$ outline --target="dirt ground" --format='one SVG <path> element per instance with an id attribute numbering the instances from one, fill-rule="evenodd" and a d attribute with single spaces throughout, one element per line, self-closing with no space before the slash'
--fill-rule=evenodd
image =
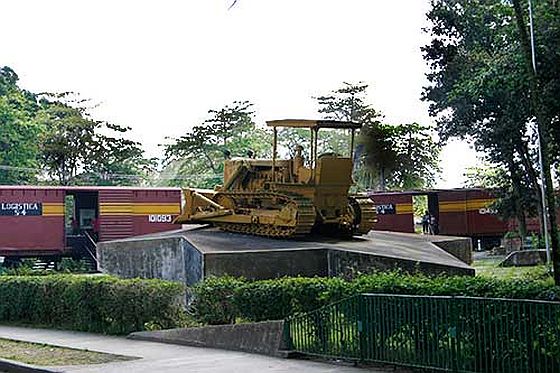
<path id="1" fill-rule="evenodd" d="M 135 358 L 132 357 L 95 352 L 84 350 L 72 349 L 42 344 L 38 344 L 4 339 L 0 339 L 0 358 L 23 362 L 29 364 L 45 366 L 95 364 L 108 363 L 108 362 L 133 360 Z"/>

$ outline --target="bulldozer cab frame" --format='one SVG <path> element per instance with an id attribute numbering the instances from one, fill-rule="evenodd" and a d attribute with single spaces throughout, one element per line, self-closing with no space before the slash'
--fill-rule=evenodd
<path id="1" fill-rule="evenodd" d="M 326 120 L 300 120 L 287 119 L 266 122 L 273 130 L 273 154 L 272 159 L 235 158 L 226 160 L 224 166 L 224 183 L 213 190 L 184 189 L 185 202 L 181 215 L 175 219 L 175 223 L 211 223 L 226 231 L 280 238 L 304 235 L 313 232 L 337 232 L 346 236 L 366 233 L 372 228 L 375 217 L 375 206 L 367 196 L 350 195 L 349 190 L 352 185 L 353 151 L 355 131 L 361 127 L 361 123 Z M 311 142 L 310 147 L 309 167 L 305 166 L 300 145 L 296 150 L 296 154 L 289 159 L 278 159 L 278 127 L 309 129 Z M 318 155 L 318 133 L 321 128 L 351 130 L 350 157 L 342 157 L 335 154 Z"/>
<path id="2" fill-rule="evenodd" d="M 278 128 L 308 128 L 310 131 L 310 142 L 311 146 L 310 153 L 310 167 L 312 170 L 316 170 L 318 162 L 318 133 L 321 128 L 336 129 L 347 129 L 351 130 L 351 137 L 349 153 L 349 159 L 353 158 L 355 135 L 355 131 L 361 128 L 362 124 L 357 122 L 347 121 L 325 120 L 313 120 L 291 119 L 285 119 L 281 120 L 266 121 L 268 126 L 273 128 L 273 143 L 272 166 L 272 174 L 275 179 L 275 172 L 277 158 Z M 313 178 L 315 178 L 316 172 L 312 172 Z"/>

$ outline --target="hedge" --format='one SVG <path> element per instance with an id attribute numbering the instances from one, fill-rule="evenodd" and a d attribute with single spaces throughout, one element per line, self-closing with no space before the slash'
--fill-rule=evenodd
<path id="1" fill-rule="evenodd" d="M 286 278 L 251 282 L 245 283 L 234 292 L 234 308 L 242 318 L 253 321 L 277 320 L 296 313 L 314 310 L 328 303 L 351 295 L 347 282 L 340 278 Z"/>
<path id="2" fill-rule="evenodd" d="M 191 303 L 190 310 L 196 320 L 204 324 L 216 325 L 233 323 L 237 315 L 237 311 L 233 303 L 234 292 L 244 283 L 244 279 L 238 279 L 233 277 L 225 276 L 223 277 L 211 277 L 193 287 L 192 291 L 194 301 Z"/>
<path id="3" fill-rule="evenodd" d="M 169 328 L 179 326 L 185 317 L 184 306 L 185 288 L 182 284 L 159 280 L 126 279 L 126 280 L 105 276 L 51 275 L 47 276 L 0 276 L 0 322 L 23 323 L 65 329 L 112 334 L 123 334 L 151 328 Z"/>
<path id="4" fill-rule="evenodd" d="M 452 276 L 429 277 L 424 275 L 412 275 L 400 272 L 385 272 L 359 276 L 351 282 L 338 278 L 283 278 L 271 280 L 251 281 L 231 277 L 209 278 L 193 288 L 193 300 L 191 307 L 194 316 L 200 323 L 217 324 L 233 323 L 237 319 L 249 321 L 277 320 L 302 312 L 306 312 L 358 293 L 465 296 L 495 298 L 535 299 L 555 301 L 560 301 L 560 288 L 548 280 L 512 279 L 500 279 L 488 277 Z"/>

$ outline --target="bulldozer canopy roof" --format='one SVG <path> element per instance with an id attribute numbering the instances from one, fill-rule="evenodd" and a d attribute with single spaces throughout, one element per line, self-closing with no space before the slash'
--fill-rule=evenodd
<path id="1" fill-rule="evenodd" d="M 315 120 L 293 119 L 285 119 L 281 120 L 274 120 L 266 122 L 268 126 L 275 127 L 307 128 L 323 128 L 346 129 L 357 129 L 361 128 L 362 124 L 357 122 L 346 121 L 326 120 Z"/>

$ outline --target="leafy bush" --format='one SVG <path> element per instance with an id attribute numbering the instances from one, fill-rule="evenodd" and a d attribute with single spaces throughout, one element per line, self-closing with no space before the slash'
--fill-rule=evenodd
<path id="1" fill-rule="evenodd" d="M 375 293 L 398 294 L 426 295 L 461 296 L 496 298 L 532 299 L 551 300 L 560 301 L 560 287 L 555 286 L 552 281 L 547 280 L 511 279 L 501 279 L 490 277 L 474 276 L 456 276 L 448 277 L 444 276 L 430 277 L 423 275 L 411 275 L 399 272 L 388 272 L 362 276 L 353 281 L 354 293 Z"/>
<path id="2" fill-rule="evenodd" d="M 36 258 L 26 258 L 21 260 L 21 262 L 17 265 L 12 267 L 6 268 L 2 271 L 2 275 L 16 276 L 17 275 L 22 276 L 41 275 L 45 275 L 50 273 L 42 269 L 34 269 L 35 261 L 36 263 Z"/>
<path id="3" fill-rule="evenodd" d="M 351 295 L 347 282 L 339 278 L 283 278 L 245 283 L 235 291 L 234 303 L 241 317 L 253 321 L 274 320 L 281 319 L 289 315 L 301 312 L 307 312 L 325 305 L 334 300 Z"/>
<path id="4" fill-rule="evenodd" d="M 245 283 L 244 279 L 226 276 L 222 277 L 211 277 L 193 287 L 193 293 L 195 296 L 189 308 L 195 319 L 202 323 L 213 325 L 234 323 L 238 313 L 233 302 L 234 292 Z"/>
<path id="5" fill-rule="evenodd" d="M 0 275 L 21 276 L 31 276 L 33 275 L 38 276 L 51 275 L 58 272 L 65 273 L 87 273 L 91 271 L 88 267 L 87 262 L 83 259 L 62 258 L 55 269 L 49 269 L 37 268 L 36 264 L 40 261 L 38 258 L 24 258 L 18 264 L 8 267 L 0 267 Z"/>
<path id="6" fill-rule="evenodd" d="M 519 232 L 515 231 L 508 231 L 504 236 L 505 239 L 508 239 L 521 238 Z"/>
<path id="7" fill-rule="evenodd" d="M 147 325 L 168 328 L 180 326 L 185 316 L 184 309 L 185 289 L 182 284 L 158 280 L 143 280 L 139 279 L 125 280 L 104 276 L 47 275 L 49 276 L 0 276 L 0 322 L 28 323 L 50 327 L 111 334 L 123 334 L 146 329 Z"/>
<path id="8" fill-rule="evenodd" d="M 88 273 L 88 267 L 86 261 L 82 259 L 62 258 L 58 266 L 58 271 L 65 273 Z"/>
<path id="9" fill-rule="evenodd" d="M 413 275 L 394 271 L 363 275 L 351 281 L 335 278 L 283 278 L 250 282 L 230 277 L 208 279 L 193 288 L 194 306 L 194 316 L 200 323 L 218 324 L 231 323 L 240 318 L 250 321 L 258 321 L 282 319 L 301 312 L 306 312 L 355 294 L 364 293 L 459 296 L 499 298 L 534 299 L 560 301 L 560 287 L 554 285 L 550 279 L 501 279 L 488 277 L 452 276 L 429 277 L 421 274 Z"/>

